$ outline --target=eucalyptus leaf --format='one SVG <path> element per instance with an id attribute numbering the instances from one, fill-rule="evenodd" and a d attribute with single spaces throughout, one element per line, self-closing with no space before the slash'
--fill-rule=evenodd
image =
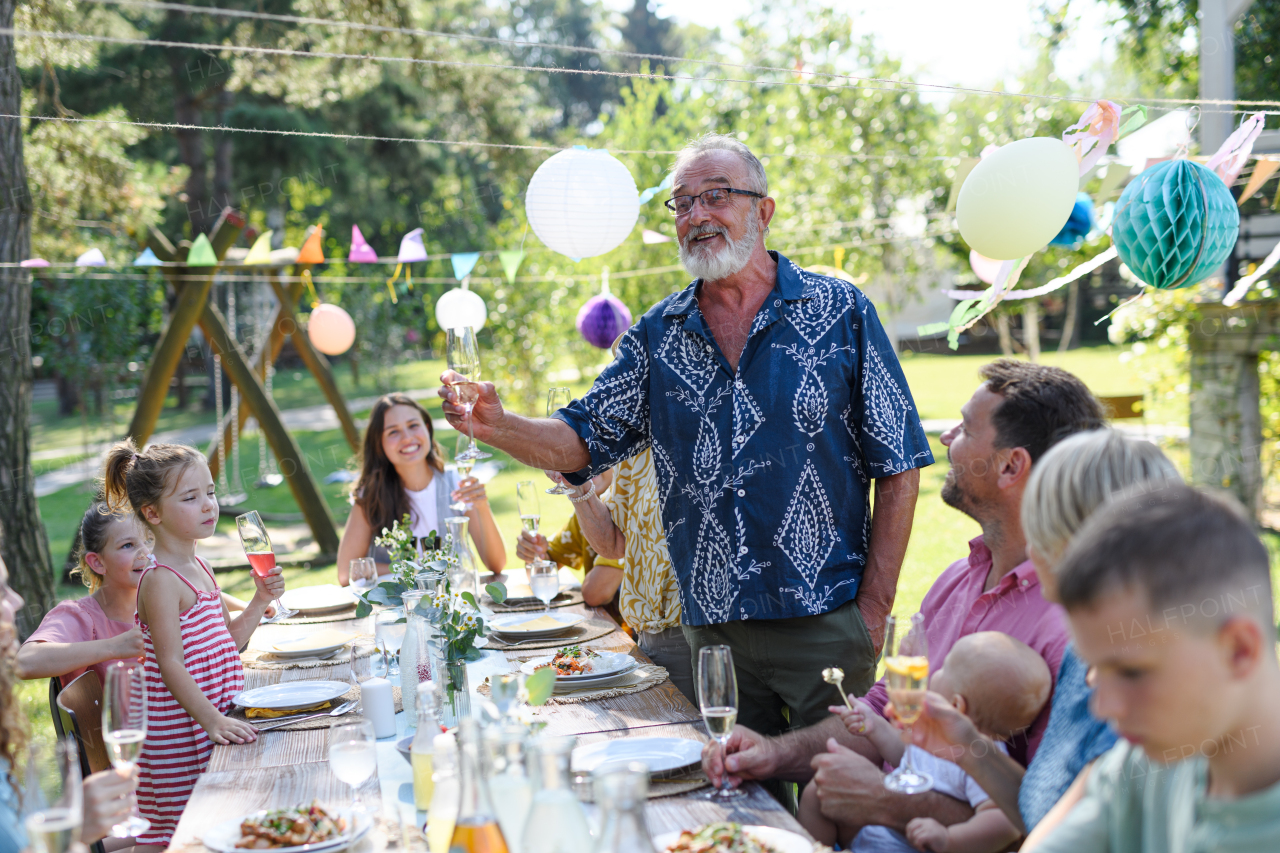
<path id="1" fill-rule="evenodd" d="M 462 655 L 461 659 L 467 662 L 475 662 L 480 660 L 483 658 L 483 654 L 482 650 L 472 647 L 466 653 Z"/>
<path id="2" fill-rule="evenodd" d="M 469 591 L 463 591 L 460 595 L 467 603 L 478 610 L 479 606 L 474 594 Z"/>
<path id="3" fill-rule="evenodd" d="M 372 605 L 362 597 L 357 601 L 356 618 L 358 619 L 367 617 L 372 611 Z"/>
<path id="4" fill-rule="evenodd" d="M 504 583 L 499 582 L 493 582 L 485 586 L 485 591 L 496 604 L 503 604 L 507 597 L 507 590 Z"/>
<path id="5" fill-rule="evenodd" d="M 525 680 L 525 688 L 528 695 L 528 704 L 535 706 L 541 706 L 550 698 L 556 681 L 556 675 L 554 667 L 547 667 L 537 670 Z"/>

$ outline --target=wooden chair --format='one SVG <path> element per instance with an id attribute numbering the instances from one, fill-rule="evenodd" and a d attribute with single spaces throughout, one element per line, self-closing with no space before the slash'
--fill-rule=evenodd
<path id="1" fill-rule="evenodd" d="M 82 771 L 85 776 L 107 769 L 111 766 L 102 737 L 102 687 L 96 672 L 88 670 L 56 693 L 51 685 L 51 694 L 58 713 L 54 714 L 56 727 L 70 733 L 74 733 L 79 749 Z"/>

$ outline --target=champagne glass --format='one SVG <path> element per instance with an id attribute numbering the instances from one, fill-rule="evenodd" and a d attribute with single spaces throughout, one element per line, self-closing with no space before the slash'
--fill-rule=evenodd
<path id="1" fill-rule="evenodd" d="M 144 668 L 140 663 L 119 661 L 110 665 L 107 670 L 102 702 L 102 738 L 113 766 L 123 774 L 131 773 L 135 766 L 147 734 L 148 697 Z M 111 835 L 117 838 L 137 837 L 150 827 L 150 822 L 139 815 L 135 798 L 128 818 L 111 828 Z"/>
<path id="2" fill-rule="evenodd" d="M 557 564 L 548 560 L 535 560 L 528 566 L 529 583 L 534 595 L 545 604 L 545 614 L 550 614 L 550 602 L 559 593 L 559 568 Z"/>
<path id="3" fill-rule="evenodd" d="M 929 670 L 927 644 L 923 628 L 923 615 L 916 614 L 911 618 L 909 627 L 899 641 L 896 651 L 890 647 L 896 635 L 902 631 L 895 618 L 890 615 L 886 635 L 886 655 L 885 659 L 887 688 L 897 716 L 905 725 L 909 745 L 911 726 L 923 713 Z M 927 774 L 914 769 L 911 762 L 912 749 L 908 746 L 898 767 L 884 779 L 884 785 L 889 790 L 905 794 L 916 794 L 926 792 L 933 789 L 933 779 Z"/>
<path id="4" fill-rule="evenodd" d="M 723 758 L 725 746 L 736 722 L 738 701 L 736 676 L 731 649 L 726 645 L 712 645 L 699 649 L 698 674 L 698 694 L 700 710 L 708 731 L 720 746 Z M 714 790 L 705 798 L 719 801 L 740 797 L 744 792 L 740 789 L 730 788 L 726 773 L 722 778 L 722 787 L 718 790 Z"/>
<path id="5" fill-rule="evenodd" d="M 459 432 L 456 441 L 454 460 L 455 467 L 460 481 L 470 476 L 476 460 L 467 454 L 469 438 L 467 434 Z M 464 514 L 472 508 L 468 502 L 462 500 L 450 503 L 450 507 L 455 513 Z"/>
<path id="6" fill-rule="evenodd" d="M 539 497 L 536 485 L 533 481 L 520 481 L 517 485 L 517 503 L 523 529 L 535 536 L 539 533 L 540 511 Z"/>
<path id="7" fill-rule="evenodd" d="M 572 395 L 569 387 L 553 387 L 548 391 L 547 404 L 547 418 L 552 417 L 556 411 L 567 406 L 572 400 Z M 568 495 L 571 491 L 559 482 L 552 487 L 545 489 L 546 494 L 557 495 Z"/>
<path id="8" fill-rule="evenodd" d="M 452 386 L 459 403 L 463 408 L 467 417 L 469 444 L 462 456 L 473 461 L 491 457 L 489 453 L 479 450 L 475 443 L 473 426 L 471 416 L 479 394 L 478 383 L 481 377 L 479 350 L 474 328 L 470 327 L 461 327 L 447 330 L 447 360 L 449 368 L 464 377 L 462 381 L 457 382 Z"/>
<path id="9" fill-rule="evenodd" d="M 329 761 L 331 770 L 338 779 L 352 787 L 352 807 L 359 812 L 367 812 L 359 794 L 359 786 L 375 775 L 377 767 L 377 747 L 372 722 L 362 719 L 342 719 L 329 729 Z"/>
<path id="10" fill-rule="evenodd" d="M 83 819 L 83 797 L 81 772 L 75 739 L 69 737 L 57 743 L 52 756 L 38 744 L 31 744 L 26 788 L 21 801 L 24 823 L 33 853 L 65 853 L 78 842 Z M 41 766 L 51 758 L 54 767 Z"/>
<path id="11" fill-rule="evenodd" d="M 257 511 L 251 511 L 236 518 L 237 527 L 243 547 L 254 574 L 264 578 L 277 563 L 270 540 L 261 517 Z M 286 609 L 277 598 L 274 603 L 277 613 L 272 617 L 263 619 L 262 624 L 271 624 L 296 615 L 297 611 Z"/>

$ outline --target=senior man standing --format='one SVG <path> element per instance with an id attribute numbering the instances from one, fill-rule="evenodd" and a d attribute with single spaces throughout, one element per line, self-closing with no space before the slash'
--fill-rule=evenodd
<path id="1" fill-rule="evenodd" d="M 533 466 L 563 472 L 574 483 L 652 447 L 663 525 L 680 590 L 683 627 L 696 661 L 700 647 L 722 643 L 732 647 L 737 672 L 740 722 L 762 733 L 816 723 L 828 715 L 832 689 L 820 678 L 823 667 L 843 666 L 847 688 L 860 695 L 872 687 L 876 654 L 911 530 L 920 472 L 933 458 L 895 353 L 869 300 L 848 282 L 806 272 L 785 257 L 765 249 L 764 237 L 775 211 L 763 166 L 745 145 L 728 136 L 708 135 L 692 142 L 676 157 L 673 196 L 665 203 L 676 217 L 680 260 L 696 281 L 653 306 L 625 335 L 616 358 L 587 394 L 549 419 L 529 419 L 504 411 L 491 383 L 481 383 L 472 419 L 476 437 Z M 466 425 L 450 384 L 462 377 L 444 373 L 445 416 L 459 429 Z M 876 495 L 874 515 L 869 502 L 873 479 Z"/>

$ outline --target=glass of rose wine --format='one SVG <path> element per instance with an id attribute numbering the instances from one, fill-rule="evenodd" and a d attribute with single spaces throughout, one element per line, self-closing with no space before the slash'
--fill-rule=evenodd
<path id="1" fill-rule="evenodd" d="M 112 766 L 123 774 L 131 773 L 137 762 L 147 733 L 148 696 L 143 664 L 135 662 L 118 661 L 108 667 L 103 688 L 102 711 L 102 735 Z M 139 836 L 150 827 L 150 822 L 139 814 L 135 797 L 128 818 L 113 826 L 110 832 L 115 838 L 127 838 Z"/>
<path id="2" fill-rule="evenodd" d="M 726 745 L 735 725 L 738 711 L 738 693 L 735 670 L 731 648 L 726 645 L 711 645 L 699 649 L 697 693 L 701 713 L 708 732 L 720 744 L 722 759 Z M 706 795 L 707 799 L 719 801 L 744 796 L 742 789 L 730 788 L 727 773 L 722 778 L 722 786 Z"/>
<path id="3" fill-rule="evenodd" d="M 259 577 L 265 577 L 277 563 L 269 537 L 258 511 L 251 511 L 235 518 L 241 541 L 253 573 Z M 270 624 L 296 615 L 297 611 L 286 609 L 277 598 L 274 602 L 276 613 L 273 617 L 263 619 L 262 624 Z"/>
<path id="4" fill-rule="evenodd" d="M 929 673 L 929 666 L 922 614 L 915 614 L 906 625 L 900 625 L 893 615 L 888 618 L 885 643 L 885 659 L 887 690 L 897 716 L 906 726 L 908 746 L 898 767 L 884 779 L 884 785 L 889 790 L 905 794 L 918 794 L 933 790 L 933 778 L 913 768 L 911 758 L 913 748 L 910 744 L 910 729 L 923 713 Z M 897 649 L 892 646 L 898 636 Z"/>

